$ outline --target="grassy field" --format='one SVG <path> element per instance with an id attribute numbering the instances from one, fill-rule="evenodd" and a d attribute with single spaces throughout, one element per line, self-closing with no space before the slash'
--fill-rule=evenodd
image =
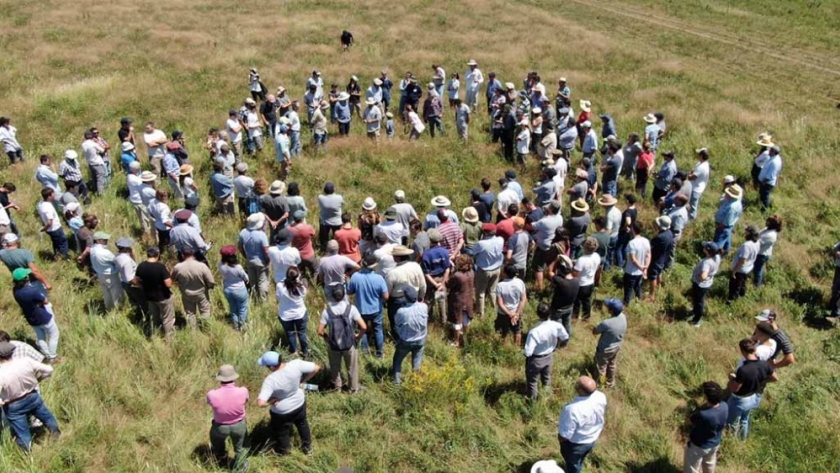
<path id="1" fill-rule="evenodd" d="M 643 128 L 642 116 L 658 109 L 666 114 L 670 131 L 665 147 L 675 150 L 680 169 L 691 167 L 693 148 L 710 148 L 713 180 L 656 304 L 634 304 L 629 310 L 630 332 L 620 359 L 618 387 L 609 391 L 608 427 L 589 461 L 588 472 L 680 472 L 686 412 L 698 402 L 696 387 L 708 378 L 723 382 L 738 359 L 737 340 L 751 333 L 754 313 L 769 306 L 782 312 L 781 324 L 796 342 L 798 364 L 780 371 L 781 381 L 769 388 L 747 443 L 725 439 L 719 470 L 726 472 L 835 472 L 840 456 L 840 335 L 820 322 L 833 270 L 826 252 L 838 239 L 840 185 L 832 164 L 839 146 L 840 2 L 724 0 L 596 2 L 590 0 L 502 2 L 497 0 L 377 2 L 234 2 L 218 0 L 84 2 L 3 2 L 0 23 L 5 67 L 0 68 L 0 114 L 12 117 L 29 161 L 16 167 L 1 166 L 2 180 L 16 182 L 23 210 L 15 215 L 29 250 L 48 251 L 34 209 L 40 187 L 32 178 L 39 154 L 58 156 L 81 143 L 83 129 L 96 125 L 113 145 L 120 117 L 133 116 L 136 125 L 151 119 L 164 131 L 184 130 L 201 173 L 211 167 L 198 151 L 208 127 L 223 125 L 227 110 L 247 97 L 247 68 L 258 67 L 270 91 L 282 83 L 299 99 L 312 68 L 322 69 L 325 81 L 343 84 L 355 73 L 365 87 L 384 66 L 396 80 L 408 69 L 426 81 L 433 61 L 463 73 L 468 58 L 478 59 L 485 74 L 495 70 L 502 81 L 520 83 L 526 70 L 538 69 L 551 92 L 558 76 L 568 76 L 574 99 L 591 99 L 594 113 L 612 113 L 622 137 Z M 90 287 L 72 264 L 37 261 L 54 286 L 51 296 L 62 332 L 60 351 L 65 361 L 41 390 L 65 431 L 61 441 L 34 448 L 32 457 L 24 457 L 6 437 L 0 450 L 1 471 L 213 471 L 206 457 L 210 412 L 203 400 L 219 364 L 234 363 L 254 397 L 265 374 L 255 363 L 260 353 L 277 345 L 281 335 L 274 302 L 251 308 L 252 328 L 240 336 L 225 323 L 222 291 L 213 293 L 214 321 L 204 332 L 180 331 L 173 346 L 146 338 L 125 312 L 99 313 L 99 287 Z M 476 321 L 467 351 L 455 352 L 436 329 L 429 337 L 424 373 L 396 389 L 386 376 L 390 363 L 364 358 L 360 395 L 325 394 L 308 396 L 315 454 L 284 457 L 257 450 L 251 460 L 252 471 L 330 472 L 345 464 L 366 472 L 526 471 L 535 460 L 559 457 L 555 428 L 560 408 L 573 397 L 572 381 L 589 367 L 596 341 L 584 324 L 576 323 L 572 344 L 556 355 L 552 392 L 533 405 L 523 400 L 524 360 L 519 349 L 497 343 L 490 320 Z M 487 120 L 481 115 L 471 128 L 472 141 L 464 147 L 454 136 L 370 145 L 357 122 L 351 139 L 333 140 L 324 155 L 305 154 L 293 170 L 311 209 L 324 182 L 331 179 L 355 213 L 369 194 L 384 206 L 398 187 L 423 212 L 434 194 L 447 194 L 459 211 L 482 177 L 498 178 L 506 168 L 481 131 Z M 706 323 L 698 330 L 681 321 L 690 307 L 686 294 L 698 242 L 710 238 L 720 179 L 727 173 L 748 181 L 756 134 L 771 131 L 786 160 L 774 204 L 786 222 L 763 288 L 728 307 L 722 302 L 730 261 L 715 284 Z M 106 194 L 88 207 L 114 237 L 131 234 L 133 223 L 121 173 Z M 3 276 L 0 289 L 0 326 L 20 338 L 32 338 Z M 234 242 L 239 226 L 211 215 L 207 206 L 200 210 L 206 233 L 218 244 Z M 252 406 L 248 412 L 256 448 L 265 437 L 267 413 Z M 251 161 L 253 173 L 271 180 L 273 152 Z M 762 222 L 752 188 L 741 224 Z M 337 41 L 342 29 L 352 30 L 359 44 L 343 55 Z M 610 273 L 597 296 L 617 295 L 620 274 Z M 314 351 L 320 363 L 326 363 L 325 345 L 317 340 Z M 312 297 L 309 314 L 318 313 L 324 303 Z M 537 320 L 531 309 L 525 317 L 526 328 Z M 534 167 L 521 180 L 529 184 L 536 176 Z"/>

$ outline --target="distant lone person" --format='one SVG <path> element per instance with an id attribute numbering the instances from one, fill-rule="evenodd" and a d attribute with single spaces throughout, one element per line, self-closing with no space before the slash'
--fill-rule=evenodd
<path id="1" fill-rule="evenodd" d="M 352 33 L 346 30 L 343 30 L 341 36 L 341 42 L 343 50 L 346 51 L 352 46 L 354 42 L 354 38 Z"/>

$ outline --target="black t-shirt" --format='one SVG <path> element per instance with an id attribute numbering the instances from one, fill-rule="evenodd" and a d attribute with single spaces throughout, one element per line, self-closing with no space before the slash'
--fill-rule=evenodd
<path id="1" fill-rule="evenodd" d="M 268 101 L 266 101 L 261 104 L 260 109 L 260 113 L 264 116 L 267 121 L 272 122 L 276 121 L 276 111 L 277 109 L 276 104 Z"/>
<path id="2" fill-rule="evenodd" d="M 636 208 L 628 208 L 622 213 L 620 231 L 620 236 L 628 240 L 632 239 L 632 233 L 630 229 L 632 225 L 636 222 L 637 218 L 638 212 Z M 628 226 L 627 222 L 628 218 L 630 222 Z"/>
<path id="3" fill-rule="evenodd" d="M 171 293 L 170 288 L 166 287 L 164 281 L 170 278 L 170 274 L 165 265 L 159 262 L 152 262 L 144 261 L 137 266 L 135 276 L 141 280 L 144 294 L 147 300 L 154 302 L 161 302 L 171 298 Z"/>
<path id="4" fill-rule="evenodd" d="M 777 358 L 780 352 L 785 355 L 790 354 L 794 352 L 794 346 L 789 336 L 782 329 L 778 329 L 772 337 L 777 343 L 777 347 L 771 359 Z"/>
<path id="5" fill-rule="evenodd" d="M 472 207 L 475 208 L 477 213 L 479 217 L 479 221 L 483 223 L 489 223 L 492 219 L 492 214 L 485 203 L 480 200 L 472 203 Z"/>
<path id="6" fill-rule="evenodd" d="M 4 192 L 0 192 L 0 206 L 4 207 L 5 208 L 9 206 L 10 204 L 10 200 L 8 194 Z"/>
<path id="7" fill-rule="evenodd" d="M 579 278 L 567 279 L 558 275 L 553 276 L 551 281 L 554 286 L 554 289 L 551 304 L 551 310 L 553 311 L 571 306 L 577 297 L 580 284 Z"/>
<path id="8" fill-rule="evenodd" d="M 760 360 L 745 360 L 743 365 L 736 371 L 735 381 L 741 384 L 741 387 L 735 394 L 742 397 L 751 395 L 763 391 L 764 386 L 775 371 L 766 361 Z"/>
<path id="9" fill-rule="evenodd" d="M 121 143 L 124 142 L 130 133 L 130 130 L 127 130 L 121 127 L 118 131 L 118 136 Z M 132 139 L 128 141 L 132 143 L 133 144 L 134 144 L 134 140 Z"/>

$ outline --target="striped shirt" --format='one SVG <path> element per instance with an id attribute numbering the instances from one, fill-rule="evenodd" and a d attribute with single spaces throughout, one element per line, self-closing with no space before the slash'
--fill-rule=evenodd
<path id="1" fill-rule="evenodd" d="M 458 244 L 462 237 L 462 233 L 460 227 L 457 223 L 447 220 L 447 222 L 441 224 L 438 228 L 443 237 L 441 244 L 442 247 L 446 248 L 450 256 L 454 256 L 458 248 Z"/>
<path id="2" fill-rule="evenodd" d="M 60 163 L 59 170 L 59 175 L 66 181 L 79 182 L 83 180 L 82 174 L 77 161 L 76 160 L 70 161 L 65 159 Z"/>
<path id="3" fill-rule="evenodd" d="M 776 349 L 771 358 L 771 359 L 775 359 L 778 355 L 780 351 L 785 355 L 790 354 L 794 352 L 794 346 L 789 336 L 782 330 L 778 328 L 771 338 L 776 341 Z"/>

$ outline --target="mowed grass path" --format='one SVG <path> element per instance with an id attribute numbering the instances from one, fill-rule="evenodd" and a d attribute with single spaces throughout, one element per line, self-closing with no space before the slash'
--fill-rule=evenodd
<path id="1" fill-rule="evenodd" d="M 781 372 L 782 381 L 769 388 L 748 443 L 724 442 L 721 472 L 833 472 L 839 459 L 840 336 L 817 323 L 832 270 L 825 251 L 839 239 L 837 200 L 840 192 L 834 170 L 838 141 L 837 80 L 831 73 L 761 54 L 768 50 L 836 70 L 836 2 L 776 2 L 769 11 L 759 2 L 691 2 L 683 8 L 641 0 L 629 4 L 532 1 L 517 3 L 477 0 L 448 4 L 417 0 L 384 6 L 381 2 L 273 2 L 261 5 L 222 1 L 109 3 L 4 2 L 0 26 L 6 67 L 0 69 L 0 114 L 12 116 L 29 159 L 24 166 L 2 168 L 2 180 L 15 181 L 24 211 L 15 215 L 29 249 L 48 251 L 49 240 L 39 238 L 34 206 L 40 186 L 31 180 L 38 155 L 78 147 L 83 129 L 96 125 L 113 145 L 121 116 L 153 121 L 166 131 L 184 130 L 200 172 L 207 174 L 210 166 L 199 150 L 207 128 L 223 124 L 227 110 L 247 96 L 247 67 L 257 66 L 270 90 L 283 83 L 297 99 L 312 68 L 343 86 L 356 73 L 364 86 L 386 66 L 395 82 L 409 69 L 426 82 L 432 61 L 463 74 L 467 58 L 477 59 L 483 71 L 520 85 L 525 70 L 538 69 L 550 91 L 561 74 L 569 78 L 574 100 L 591 99 L 595 113 L 612 113 L 622 136 L 643 129 L 642 115 L 658 109 L 666 114 L 670 128 L 666 147 L 675 150 L 680 169 L 691 167 L 693 149 L 704 145 L 712 151 L 713 182 L 704 196 L 700 220 L 691 227 L 657 304 L 634 304 L 629 310 L 631 328 L 620 362 L 619 387 L 609 392 L 608 425 L 588 470 L 670 472 L 681 466 L 685 413 L 696 403 L 696 387 L 707 378 L 723 382 L 737 360 L 736 341 L 750 333 L 755 311 L 771 306 L 784 313 L 781 323 L 796 341 L 798 364 Z M 35 448 L 33 458 L 24 458 L 6 438 L 0 451 L 2 471 L 202 471 L 214 468 L 202 459 L 211 415 L 203 400 L 219 364 L 232 362 L 255 397 L 264 374 L 254 363 L 261 352 L 277 345 L 280 335 L 274 302 L 251 308 L 252 328 L 242 336 L 226 326 L 221 291 L 213 292 L 214 322 L 202 333 L 180 332 L 172 347 L 145 338 L 124 312 L 103 316 L 96 311 L 99 289 L 86 286 L 73 265 L 38 262 L 55 286 L 51 295 L 62 330 L 61 351 L 66 360 L 43 386 L 44 397 L 60 419 L 65 435 L 59 443 Z M 363 360 L 361 395 L 309 395 L 315 456 L 259 454 L 251 460 L 253 471 L 333 471 L 341 464 L 376 472 L 516 471 L 541 458 L 558 458 L 556 416 L 572 396 L 572 381 L 588 368 L 595 344 L 586 324 L 575 324 L 572 344 L 556 355 L 553 390 L 532 406 L 520 396 L 525 367 L 519 350 L 497 344 L 489 319 L 475 323 L 469 350 L 455 352 L 436 328 L 430 336 L 424 374 L 396 390 L 388 380 L 389 361 Z M 325 180 L 334 181 L 354 213 L 368 194 L 385 207 L 398 187 L 424 213 L 432 196 L 446 193 L 459 211 L 482 176 L 495 179 L 506 169 L 481 131 L 487 120 L 481 115 L 471 128 L 472 143 L 463 147 L 451 134 L 443 140 L 369 144 L 357 123 L 349 140 L 333 140 L 326 155 L 304 155 L 293 170 L 311 209 Z M 773 199 L 786 224 L 771 264 L 767 287 L 728 307 L 722 303 L 728 270 L 716 281 L 707 321 L 700 330 L 672 320 L 687 311 L 686 291 L 698 241 L 711 237 L 711 219 L 724 174 L 748 179 L 755 135 L 768 130 L 783 148 L 786 169 Z M 87 209 L 100 217 L 102 228 L 116 237 L 131 233 L 131 215 L 120 174 L 108 192 Z M 0 280 L 0 326 L 20 337 L 32 338 L 8 289 L 8 277 Z M 211 215 L 202 207 L 204 230 L 218 244 L 234 242 L 238 225 Z M 264 438 L 267 413 L 252 406 L 248 416 L 257 440 Z M 272 180 L 271 152 L 251 161 L 252 174 Z M 762 43 L 756 51 L 697 35 L 696 31 Z M 351 29 L 359 42 L 351 53 L 341 54 L 337 39 L 342 29 Z M 762 223 L 751 188 L 741 225 Z M 597 295 L 616 295 L 619 273 L 611 273 Z M 313 296 L 309 304 L 312 333 L 323 302 Z M 325 363 L 325 346 L 315 341 L 316 358 Z M 783 25 L 799 33 L 796 41 L 785 40 Z M 536 322 L 532 309 L 525 317 L 526 328 Z"/>

